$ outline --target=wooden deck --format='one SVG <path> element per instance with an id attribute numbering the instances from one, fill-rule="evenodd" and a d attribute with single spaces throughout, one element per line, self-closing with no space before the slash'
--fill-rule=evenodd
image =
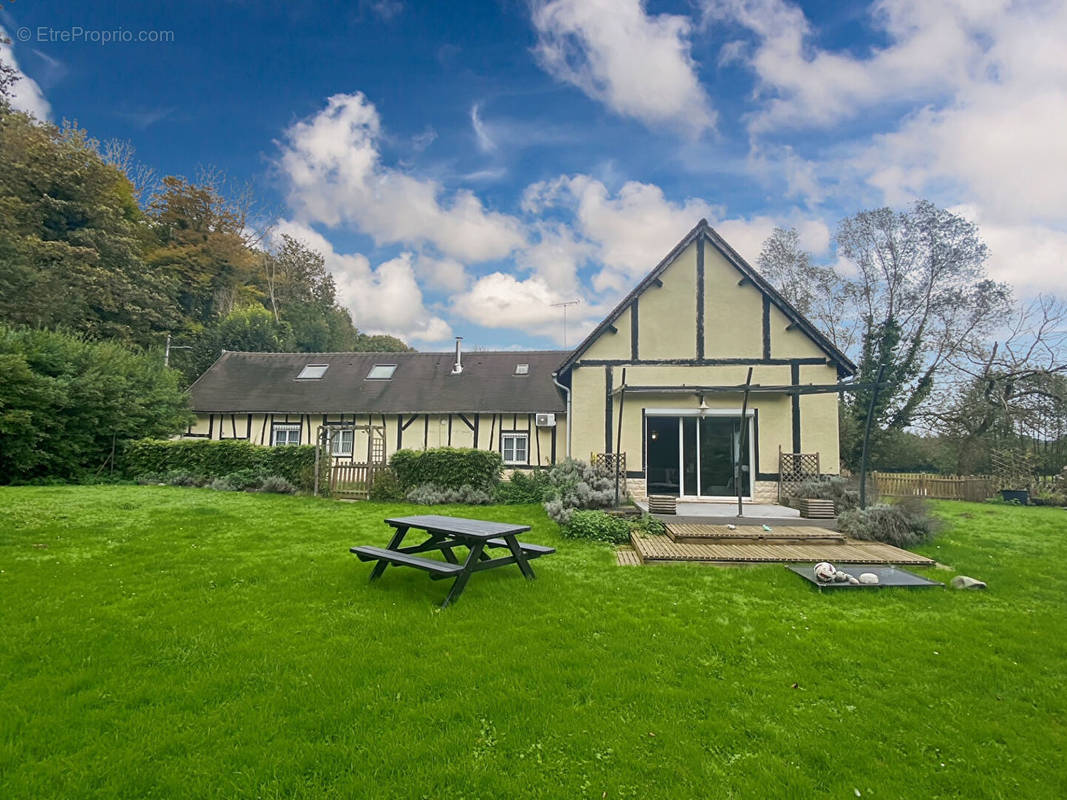
<path id="1" fill-rule="evenodd" d="M 618 566 L 639 566 L 641 562 L 636 551 L 632 547 L 622 546 L 616 550 L 617 562 Z"/>
<path id="2" fill-rule="evenodd" d="M 844 542 L 845 536 L 838 532 L 815 526 L 781 525 L 773 525 L 771 531 L 764 531 L 761 526 L 739 525 L 731 530 L 724 524 L 694 524 L 670 522 L 667 525 L 667 536 L 674 541 L 684 543 L 696 543 L 713 542 L 728 543 L 745 542 L 754 543 L 773 542 L 798 544 L 824 542 Z"/>
<path id="3" fill-rule="evenodd" d="M 667 562 L 702 562 L 724 564 L 763 563 L 805 563 L 823 561 L 863 564 L 895 564 L 921 566 L 931 566 L 935 564 L 933 560 L 887 544 L 843 538 L 839 541 L 796 543 L 778 540 L 715 542 L 690 542 L 674 541 L 667 536 L 644 536 L 634 535 L 631 541 L 642 563 Z"/>

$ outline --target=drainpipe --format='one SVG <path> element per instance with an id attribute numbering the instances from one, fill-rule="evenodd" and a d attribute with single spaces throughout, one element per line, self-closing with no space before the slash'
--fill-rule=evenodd
<path id="1" fill-rule="evenodd" d="M 568 429 L 566 439 L 566 456 L 569 460 L 571 456 L 571 434 L 572 430 L 571 407 L 571 389 L 558 381 L 558 372 L 553 372 L 552 377 L 553 383 L 560 389 L 566 393 L 566 413 Z"/>

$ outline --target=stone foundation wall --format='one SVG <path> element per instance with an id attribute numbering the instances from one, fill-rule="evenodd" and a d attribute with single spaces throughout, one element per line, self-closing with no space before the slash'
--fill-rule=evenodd
<path id="1" fill-rule="evenodd" d="M 778 483 L 774 481 L 756 481 L 754 487 L 753 502 L 757 503 L 772 504 L 778 504 Z M 644 478 L 626 478 L 627 493 L 635 500 L 647 502 L 646 483 Z M 679 502 L 685 502 L 691 498 L 679 498 Z"/>

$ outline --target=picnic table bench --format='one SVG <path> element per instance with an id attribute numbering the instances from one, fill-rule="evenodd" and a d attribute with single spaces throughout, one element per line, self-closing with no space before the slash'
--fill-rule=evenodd
<path id="1" fill-rule="evenodd" d="M 385 519 L 385 523 L 395 528 L 395 532 L 387 547 L 361 546 L 350 547 L 350 551 L 363 562 L 376 561 L 369 580 L 378 580 L 389 565 L 410 567 L 426 571 L 433 580 L 454 578 L 454 582 L 441 607 L 446 607 L 457 600 L 474 572 L 515 564 L 528 580 L 536 578 L 528 561 L 555 552 L 554 548 L 517 541 L 518 534 L 529 531 L 531 526 L 435 515 L 417 515 Z M 401 546 L 405 538 L 411 530 L 421 530 L 428 534 L 428 538 L 416 545 Z M 458 548 L 468 548 L 468 553 L 462 564 L 454 551 Z M 488 551 L 507 548 L 509 555 L 493 557 Z M 445 560 L 428 558 L 420 554 L 440 552 Z"/>

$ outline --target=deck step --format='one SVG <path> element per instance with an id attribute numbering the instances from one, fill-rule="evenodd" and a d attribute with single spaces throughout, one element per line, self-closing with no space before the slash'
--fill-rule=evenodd
<path id="1" fill-rule="evenodd" d="M 887 544 L 847 539 L 843 541 L 822 542 L 786 543 L 780 541 L 752 542 L 710 542 L 690 543 L 674 541 L 669 536 L 633 534 L 632 543 L 642 562 L 647 564 L 669 562 L 699 562 L 723 564 L 758 563 L 810 563 L 824 561 L 857 564 L 895 564 L 929 566 L 935 564 L 933 560 Z"/>
<path id="2" fill-rule="evenodd" d="M 789 525 L 771 526 L 771 531 L 765 531 L 762 526 L 740 525 L 731 530 L 727 525 L 714 525 L 692 524 L 669 522 L 667 526 L 667 535 L 673 541 L 683 543 L 799 543 L 841 543 L 845 541 L 845 536 L 838 532 L 818 527 Z"/>

